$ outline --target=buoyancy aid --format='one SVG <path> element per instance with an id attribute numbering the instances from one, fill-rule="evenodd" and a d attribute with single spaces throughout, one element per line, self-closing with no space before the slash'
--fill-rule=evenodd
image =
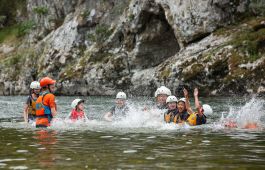
<path id="1" fill-rule="evenodd" d="M 70 118 L 72 120 L 84 119 L 84 112 L 83 111 L 79 112 L 78 113 L 76 109 L 73 109 L 71 113 Z"/>
<path id="2" fill-rule="evenodd" d="M 187 120 L 188 123 L 193 126 L 197 125 L 197 113 L 193 113 L 191 114 L 190 114 Z"/>
<path id="3" fill-rule="evenodd" d="M 28 111 L 28 115 L 35 116 L 36 116 L 36 100 L 31 97 L 33 96 L 29 96 L 28 98 L 29 102 Z"/>
<path id="4" fill-rule="evenodd" d="M 50 121 L 51 123 L 52 117 L 51 108 L 48 106 L 44 105 L 43 101 L 44 97 L 48 94 L 50 94 L 49 92 L 45 92 L 41 94 L 38 98 L 36 102 L 36 127 L 46 127 L 50 126 Z"/>
<path id="5" fill-rule="evenodd" d="M 164 115 L 164 119 L 166 123 L 169 123 L 174 122 L 174 118 L 178 112 L 178 110 L 176 109 L 172 110 L 168 110 Z"/>
<path id="6" fill-rule="evenodd" d="M 186 121 L 188 119 L 189 115 L 186 110 L 185 112 L 181 113 L 179 112 L 174 116 L 173 121 L 175 124 L 178 123 L 182 123 Z"/>
<path id="7" fill-rule="evenodd" d="M 205 124 L 206 122 L 206 116 L 204 114 L 200 117 L 197 112 L 193 112 L 195 113 L 190 114 L 187 120 L 188 123 L 193 126 L 198 125 Z"/>

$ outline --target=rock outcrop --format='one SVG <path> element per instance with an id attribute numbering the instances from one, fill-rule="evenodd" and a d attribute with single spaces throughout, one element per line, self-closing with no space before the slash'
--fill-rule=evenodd
<path id="1" fill-rule="evenodd" d="M 233 94 L 264 93 L 265 83 L 264 77 L 265 51 L 265 24 L 264 9 L 265 5 L 264 1 L 232 0 L 195 0 L 191 1 L 179 0 L 126 0 L 122 1 L 114 0 L 107 1 L 81 0 L 26 0 L 27 16 L 28 30 L 26 34 L 16 42 L 12 41 L 4 41 L 0 47 L 5 50 L 0 51 L 0 70 L 1 74 L 0 83 L 0 95 L 27 94 L 30 81 L 49 75 L 58 80 L 58 93 L 64 95 L 112 95 L 119 90 L 123 90 L 134 95 L 152 95 L 158 86 L 165 85 L 178 95 L 183 85 L 188 86 L 188 88 L 199 87 L 203 95 L 228 95 Z"/>

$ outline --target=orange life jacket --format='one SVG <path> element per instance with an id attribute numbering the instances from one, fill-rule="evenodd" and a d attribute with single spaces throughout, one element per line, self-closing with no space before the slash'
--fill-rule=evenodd
<path id="1" fill-rule="evenodd" d="M 38 97 L 38 98 L 36 102 L 36 127 L 46 127 L 50 126 L 50 121 L 51 123 L 52 117 L 51 108 L 48 106 L 44 105 L 43 100 L 45 96 L 46 95 L 50 93 L 46 92 L 42 94 Z"/>

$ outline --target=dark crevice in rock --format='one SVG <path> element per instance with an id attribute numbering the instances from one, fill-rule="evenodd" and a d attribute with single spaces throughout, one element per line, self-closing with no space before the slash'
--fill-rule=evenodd
<path id="1" fill-rule="evenodd" d="M 173 30 L 166 19 L 164 10 L 160 7 L 159 13 L 155 14 L 148 11 L 143 11 L 140 15 L 138 26 L 139 25 L 141 26 L 138 31 L 137 41 L 138 43 L 135 48 L 137 48 L 137 52 L 132 60 L 134 68 L 138 68 L 143 69 L 152 67 L 156 66 L 162 62 L 166 59 L 176 54 L 180 49 L 178 41 L 176 38 Z"/>
<path id="2" fill-rule="evenodd" d="M 205 33 L 198 34 L 194 36 L 193 40 L 189 41 L 188 44 L 195 43 L 196 43 L 200 41 L 211 34 L 210 32 L 203 32 Z"/>

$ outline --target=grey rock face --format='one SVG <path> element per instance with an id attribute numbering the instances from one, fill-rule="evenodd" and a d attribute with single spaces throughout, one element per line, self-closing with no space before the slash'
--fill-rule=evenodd
<path id="1" fill-rule="evenodd" d="M 3 66 L 2 75 L 0 81 L 0 94 L 26 94 L 30 81 L 48 75 L 58 80 L 58 93 L 65 95 L 111 95 L 120 89 L 136 95 L 152 95 L 158 86 L 165 85 L 175 91 L 180 84 L 186 84 L 191 87 L 198 86 L 206 88 L 205 94 L 221 94 L 222 91 L 227 92 L 230 87 L 229 83 L 224 83 L 225 77 L 231 73 L 231 66 L 228 62 L 232 47 L 226 44 L 231 40 L 231 35 L 217 36 L 211 34 L 217 29 L 235 22 L 239 16 L 255 10 L 262 14 L 260 7 L 265 5 L 262 1 L 251 2 L 247 0 L 152 0 L 126 0 L 122 1 L 116 0 L 105 1 L 101 0 L 29 0 L 27 5 L 28 19 L 34 21 L 36 26 L 31 31 L 24 41 L 29 43 L 28 48 L 33 50 L 22 55 L 27 59 L 21 61 L 17 66 L 20 72 L 15 75 L 13 81 L 10 77 L 10 70 Z M 27 47 L 24 43 L 17 51 Z M 212 60 L 206 60 L 208 54 Z M 215 66 L 219 61 L 219 67 Z M 245 91 L 250 87 L 244 87 Z M 260 87 L 258 91 L 262 91 L 262 87 Z"/>

